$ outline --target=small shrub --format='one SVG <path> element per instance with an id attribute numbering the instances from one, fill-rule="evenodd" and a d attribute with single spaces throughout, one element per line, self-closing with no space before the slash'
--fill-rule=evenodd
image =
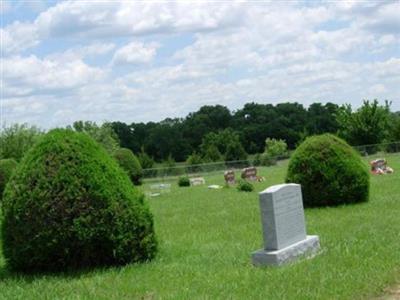
<path id="1" fill-rule="evenodd" d="M 2 195 L 6 185 L 12 174 L 12 173 L 17 165 L 17 162 L 13 159 L 3 159 L 1 160 L 0 161 L 0 200 L 2 199 Z"/>
<path id="2" fill-rule="evenodd" d="M 186 187 L 190 186 L 190 180 L 187 176 L 183 176 L 179 178 L 178 182 L 178 186 L 182 187 Z"/>
<path id="3" fill-rule="evenodd" d="M 286 182 L 289 182 L 301 184 L 303 196 L 304 206 L 308 207 L 317 206 L 328 206 L 367 201 L 369 193 L 369 172 L 366 164 L 357 152 L 344 141 L 334 135 L 328 134 L 324 135 L 309 137 L 298 147 L 292 156 L 289 164 L 286 178 Z"/>
<path id="4" fill-rule="evenodd" d="M 239 180 L 238 182 L 237 189 L 240 191 L 250 192 L 254 190 L 254 186 L 249 182 L 245 180 Z"/>
<path id="5" fill-rule="evenodd" d="M 118 148 L 120 149 L 116 150 L 114 155 L 117 161 L 121 167 L 128 175 L 134 185 L 140 185 L 143 174 L 142 168 L 138 159 L 137 158 L 130 149 L 124 148 Z"/>
<path id="6" fill-rule="evenodd" d="M 134 188 L 126 174 L 108 154 L 106 150 L 85 134 L 66 130 L 57 129 L 49 132 L 26 154 L 11 178 L 3 194 L 2 209 L 3 214 L 2 235 L 3 254 L 9 267 L 14 270 L 27 271 L 52 271 L 109 265 L 120 265 L 132 262 L 146 261 L 154 257 L 157 249 L 152 216 L 144 200 L 143 194 Z"/>

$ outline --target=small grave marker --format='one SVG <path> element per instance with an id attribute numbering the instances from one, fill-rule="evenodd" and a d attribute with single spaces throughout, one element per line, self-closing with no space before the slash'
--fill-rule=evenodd
<path id="1" fill-rule="evenodd" d="M 252 253 L 252 258 L 253 264 L 257 266 L 266 265 L 280 265 L 294 260 L 303 255 L 311 255 L 316 253 L 320 246 L 318 236 L 307 236 L 306 232 L 301 190 L 301 186 L 297 184 L 281 184 L 272 186 L 260 193 L 259 199 L 260 203 L 261 219 L 263 234 L 264 248 Z"/>
<path id="2" fill-rule="evenodd" d="M 195 178 L 190 178 L 190 185 L 193 186 L 204 185 L 205 183 L 205 179 L 202 177 L 193 177 Z"/>
<path id="3" fill-rule="evenodd" d="M 250 167 L 242 169 L 241 178 L 244 179 L 252 181 L 256 181 L 257 179 L 257 171 L 256 167 Z"/>
<path id="4" fill-rule="evenodd" d="M 234 185 L 235 183 L 235 174 L 233 170 L 229 170 L 224 172 L 224 178 L 227 185 Z"/>

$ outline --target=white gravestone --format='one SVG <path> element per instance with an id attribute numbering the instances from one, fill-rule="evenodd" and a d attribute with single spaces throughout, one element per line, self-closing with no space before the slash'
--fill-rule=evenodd
<path id="1" fill-rule="evenodd" d="M 302 199 L 301 186 L 297 184 L 281 184 L 272 186 L 260 193 L 259 199 L 260 203 L 261 219 L 264 244 L 264 248 L 252 253 L 252 258 L 253 264 L 257 266 L 266 265 L 280 265 L 294 260 L 300 256 L 315 254 L 319 248 L 319 240 L 318 236 L 306 236 L 304 212 Z"/>

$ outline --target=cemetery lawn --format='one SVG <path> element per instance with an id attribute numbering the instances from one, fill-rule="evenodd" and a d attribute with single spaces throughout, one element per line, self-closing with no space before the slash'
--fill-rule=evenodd
<path id="1" fill-rule="evenodd" d="M 371 177 L 371 195 L 368 203 L 331 208 L 315 209 L 305 209 L 307 233 L 319 235 L 321 244 L 321 253 L 313 258 L 279 268 L 273 267 L 256 268 L 251 265 L 250 253 L 263 246 L 257 193 L 270 185 L 282 183 L 286 170 L 287 162 L 282 162 L 277 166 L 261 169 L 260 174 L 266 177 L 266 182 L 255 184 L 256 192 L 239 192 L 234 188 L 211 190 L 204 186 L 181 188 L 174 181 L 170 193 L 148 199 L 155 221 L 155 226 L 159 241 L 159 252 L 155 260 L 149 263 L 74 273 L 57 274 L 25 275 L 10 273 L 5 267 L 4 259 L 0 255 L 0 299 L 193 299 L 197 298 L 222 299 L 364 299 L 379 296 L 385 288 L 400 281 L 400 155 L 386 155 L 388 165 L 394 168 L 395 174 Z M 205 176 L 207 184 L 223 184 L 223 174 Z M 141 189 L 148 190 L 150 185 L 146 184 Z"/>

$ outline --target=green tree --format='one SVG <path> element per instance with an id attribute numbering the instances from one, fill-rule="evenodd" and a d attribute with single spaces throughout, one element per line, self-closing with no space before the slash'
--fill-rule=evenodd
<path id="1" fill-rule="evenodd" d="M 276 157 L 282 155 L 284 155 L 287 151 L 287 145 L 285 141 L 280 139 L 273 139 L 267 138 L 265 142 L 266 146 L 265 147 L 265 153 L 266 153 L 272 157 Z"/>
<path id="2" fill-rule="evenodd" d="M 232 118 L 231 113 L 227 107 L 219 105 L 213 106 L 204 106 L 200 108 L 197 112 L 191 113 L 186 117 L 183 123 L 183 134 L 185 139 L 192 149 L 197 149 L 202 142 L 203 137 L 211 132 L 219 131 L 227 128 L 231 126 Z"/>
<path id="3" fill-rule="evenodd" d="M 216 147 L 219 152 L 223 155 L 225 155 L 229 143 L 241 144 L 239 133 L 230 128 L 227 128 L 227 129 L 216 132 L 211 132 L 204 136 L 202 143 L 200 146 L 201 151 L 203 154 L 203 156 L 205 156 L 208 149 L 213 146 Z"/>
<path id="4" fill-rule="evenodd" d="M 340 127 L 339 131 L 339 135 L 352 145 L 364 145 L 377 144 L 382 142 L 388 134 L 389 128 L 390 105 L 386 100 L 384 105 L 380 105 L 377 99 L 371 102 L 367 100 L 365 100 L 360 108 L 353 112 L 351 105 L 343 105 L 339 110 L 337 116 L 338 123 Z"/>
<path id="5" fill-rule="evenodd" d="M 216 145 L 211 144 L 204 150 L 203 159 L 206 162 L 216 162 L 223 161 L 224 159 L 223 155 L 221 154 Z"/>
<path id="6" fill-rule="evenodd" d="M 16 161 L 20 161 L 24 155 L 37 141 L 43 133 L 40 129 L 34 126 L 29 126 L 26 124 L 14 124 L 8 127 L 4 126 L 0 132 L 0 158 L 6 159 L 11 158 L 15 159 Z"/>
<path id="7" fill-rule="evenodd" d="M 313 135 L 325 133 L 336 133 L 339 128 L 339 125 L 337 120 L 336 115 L 339 109 L 338 105 L 331 103 L 327 103 L 323 105 L 320 103 L 314 103 L 309 106 L 307 111 L 307 115 L 306 128 L 307 135 Z"/>
<path id="8" fill-rule="evenodd" d="M 247 159 L 247 154 L 244 148 L 240 142 L 238 143 L 234 141 L 233 141 L 228 144 L 225 155 L 225 160 L 228 161 L 244 160 Z"/>
<path id="9" fill-rule="evenodd" d="M 154 161 L 144 150 L 144 146 L 143 148 L 142 146 L 141 151 L 138 155 L 138 158 L 141 165 L 143 169 L 148 169 L 152 168 L 155 162 Z"/>
<path id="10" fill-rule="evenodd" d="M 166 119 L 161 122 L 155 125 L 149 129 L 148 134 L 145 141 L 145 147 L 149 154 L 153 156 L 156 160 L 161 161 L 166 159 L 170 155 L 174 160 L 179 161 L 185 161 L 187 157 L 192 151 L 189 144 L 185 140 L 183 136 L 182 125 L 181 119 Z"/>
<path id="11" fill-rule="evenodd" d="M 391 152 L 399 152 L 400 150 L 400 112 L 396 112 L 398 113 L 394 113 L 390 114 L 388 135 L 385 141 L 387 144 L 385 148 L 386 151 Z"/>
<path id="12" fill-rule="evenodd" d="M 196 152 L 194 152 L 187 158 L 186 163 L 189 165 L 197 165 L 203 163 L 203 159 L 202 159 L 201 155 Z"/>
<path id="13" fill-rule="evenodd" d="M 82 132 L 87 134 L 106 149 L 109 154 L 113 155 L 119 148 L 119 142 L 117 134 L 114 131 L 111 123 L 104 123 L 100 126 L 94 122 L 88 121 L 75 121 L 72 126 L 68 126 L 69 129 L 72 129 L 78 132 Z"/>
<path id="14" fill-rule="evenodd" d="M 299 141 L 304 130 L 307 118 L 307 110 L 301 104 L 295 103 L 282 103 L 275 106 L 268 104 L 246 103 L 243 109 L 239 110 L 234 114 L 233 121 L 233 128 L 237 131 L 241 133 L 241 139 L 247 150 L 250 153 L 262 152 L 264 148 L 264 142 L 267 137 L 278 139 L 284 139 L 287 143 L 289 148 L 293 149 Z"/>
<path id="15" fill-rule="evenodd" d="M 278 157 L 285 155 L 287 152 L 287 145 L 285 141 L 280 139 L 278 139 L 280 140 L 267 138 L 265 142 L 265 150 L 261 157 L 261 164 L 264 165 L 271 165 L 276 164 Z"/>

